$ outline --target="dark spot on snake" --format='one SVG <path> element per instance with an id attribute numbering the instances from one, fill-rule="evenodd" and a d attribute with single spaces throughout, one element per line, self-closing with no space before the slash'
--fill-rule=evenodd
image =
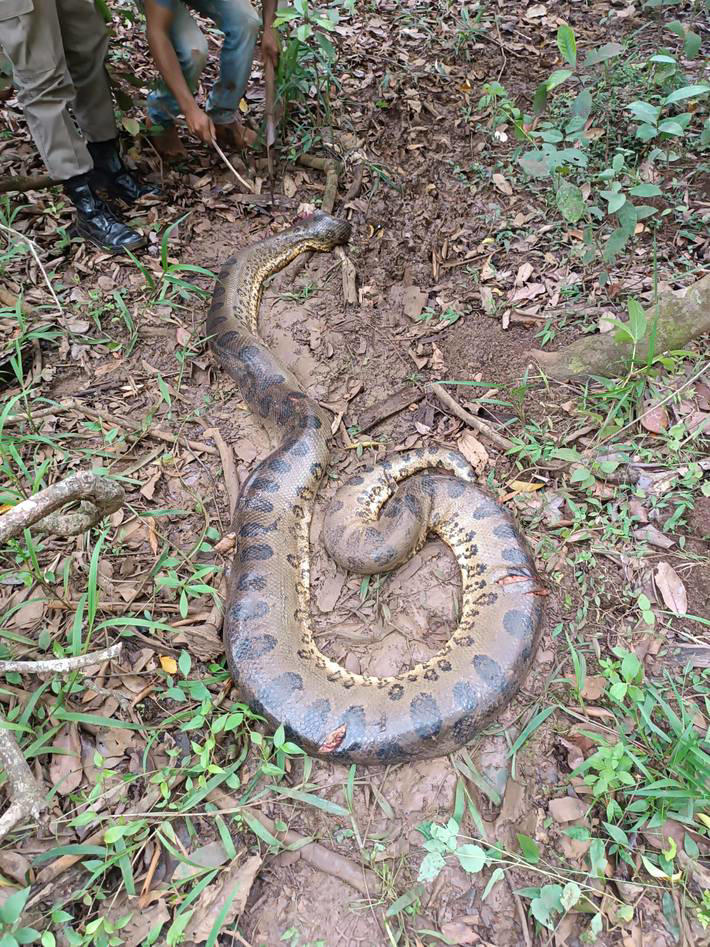
<path id="1" fill-rule="evenodd" d="M 320 478 L 323 473 L 323 468 L 322 464 L 316 462 L 311 464 L 310 468 L 310 472 L 311 476 Z"/>
<path id="2" fill-rule="evenodd" d="M 485 655 L 476 655 L 472 662 L 475 669 L 483 681 L 492 688 L 499 688 L 504 682 L 504 677 L 500 666 L 497 661 Z"/>
<path id="3" fill-rule="evenodd" d="M 266 587 L 267 583 L 266 577 L 260 574 L 251 572 L 245 572 L 240 575 L 236 586 L 239 591 L 254 590 L 262 590 Z"/>
<path id="4" fill-rule="evenodd" d="M 331 513 L 335 513 L 339 512 L 343 509 L 344 505 L 342 501 L 337 499 L 335 499 L 330 502 L 329 511 Z"/>
<path id="5" fill-rule="evenodd" d="M 389 700 L 396 701 L 400 700 L 404 692 L 404 687 L 400 684 L 393 684 L 388 693 Z"/>
<path id="6" fill-rule="evenodd" d="M 533 621 L 530 615 L 523 611 L 518 609 L 511 609 L 506 612 L 503 621 L 503 626 L 506 632 L 516 638 L 523 640 L 532 636 L 533 630 Z"/>
<path id="7" fill-rule="evenodd" d="M 453 698 L 457 708 L 469 713 L 476 709 L 478 702 L 478 698 L 475 690 L 469 681 L 459 681 L 454 686 L 452 692 Z"/>
<path id="8" fill-rule="evenodd" d="M 289 553 L 286 557 L 288 564 L 297 569 L 299 565 L 299 561 L 296 555 Z"/>
<path id="9" fill-rule="evenodd" d="M 460 498 L 465 492 L 468 486 L 463 482 L 452 478 L 448 480 L 447 489 L 447 493 L 450 498 Z"/>
<path id="10" fill-rule="evenodd" d="M 439 735 L 442 725 L 442 718 L 436 701 L 430 693 L 422 692 L 411 700 L 410 707 L 410 714 L 415 731 L 421 740 L 434 739 Z"/>
<path id="11" fill-rule="evenodd" d="M 364 537 L 365 543 L 369 543 L 373 548 L 381 547 L 385 541 L 384 537 L 376 527 L 372 526 L 366 526 L 364 533 Z"/>
<path id="12" fill-rule="evenodd" d="M 362 485 L 364 482 L 364 478 L 360 475 L 355 475 L 348 479 L 348 485 L 355 486 Z"/>
<path id="13" fill-rule="evenodd" d="M 364 738 L 366 730 L 366 716 L 364 707 L 361 705 L 352 705 L 340 716 L 337 726 L 345 726 L 346 730 L 345 736 L 335 755 L 339 755 L 342 753 L 352 752 L 359 749 Z"/>
<path id="14" fill-rule="evenodd" d="M 227 316 L 221 314 L 209 315 L 209 324 L 211 329 L 215 328 L 227 320 Z"/>
<path id="15" fill-rule="evenodd" d="M 372 558 L 375 563 L 379 565 L 387 564 L 393 561 L 397 555 L 397 551 L 394 547 L 387 545 L 384 548 L 373 553 Z"/>
<path id="16" fill-rule="evenodd" d="M 391 763 L 406 759 L 408 755 L 407 753 L 396 740 L 390 740 L 383 742 L 377 750 L 377 758 L 383 763 Z"/>
<path id="17" fill-rule="evenodd" d="M 510 524 L 504 523 L 494 528 L 493 532 L 496 537 L 503 539 L 512 539 L 516 538 L 516 529 Z"/>
<path id="18" fill-rule="evenodd" d="M 392 462 L 389 460 L 385 458 L 380 462 L 380 466 L 385 470 L 390 470 L 392 467 Z"/>
<path id="19" fill-rule="evenodd" d="M 247 621 L 263 617 L 268 614 L 270 610 L 268 604 L 262 600 L 256 601 L 247 599 L 242 601 L 233 602 L 229 610 L 229 617 L 238 620 Z"/>
<path id="20" fill-rule="evenodd" d="M 307 414 L 302 418 L 300 426 L 304 430 L 319 430 L 322 426 L 322 420 L 315 414 Z"/>
<path id="21" fill-rule="evenodd" d="M 462 636 L 457 636 L 455 640 L 456 644 L 460 645 L 464 647 L 471 647 L 475 645 L 476 641 L 475 637 L 470 635 L 464 635 Z"/>
<path id="22" fill-rule="evenodd" d="M 242 334 L 238 332 L 233 330 L 229 330 L 222 334 L 219 339 L 220 343 L 221 344 L 229 346 L 232 342 L 239 339 Z"/>
<path id="23" fill-rule="evenodd" d="M 424 679 L 430 682 L 436 682 L 439 678 L 437 672 L 432 668 L 428 668 L 424 673 Z"/>
<path id="24" fill-rule="evenodd" d="M 271 411 L 273 404 L 273 399 L 268 395 L 259 401 L 259 411 L 260 415 L 264 418 L 268 417 Z"/>
<path id="25" fill-rule="evenodd" d="M 500 515 L 500 509 L 491 499 L 486 499 L 481 502 L 478 508 L 474 511 L 472 513 L 473 518 L 477 520 L 484 519 L 494 515 Z"/>
<path id="26" fill-rule="evenodd" d="M 422 458 L 425 456 L 425 452 L 424 448 L 417 448 L 412 451 L 413 456 L 417 457 L 418 458 Z"/>
<path id="27" fill-rule="evenodd" d="M 311 498 L 313 493 L 312 488 L 308 486 L 299 486 L 296 490 L 296 494 L 300 500 L 307 500 Z"/>
<path id="28" fill-rule="evenodd" d="M 312 650 L 305 648 L 297 650 L 297 655 L 301 660 L 306 661 L 310 661 L 313 656 Z"/>
<path id="29" fill-rule="evenodd" d="M 240 499 L 239 503 L 243 509 L 258 512 L 263 512 L 268 513 L 273 512 L 273 504 L 268 500 L 262 497 L 246 494 Z"/>
<path id="30" fill-rule="evenodd" d="M 295 456 L 305 456 L 310 452 L 311 448 L 307 442 L 299 440 L 295 440 L 288 443 L 288 446 L 284 445 L 284 449 L 286 449 Z"/>
<path id="31" fill-rule="evenodd" d="M 295 409 L 292 403 L 288 399 L 284 398 L 277 406 L 278 416 L 278 420 L 280 424 L 284 424 L 290 420 L 295 414 Z"/>
<path id="32" fill-rule="evenodd" d="M 461 681 L 454 686 L 453 697 L 456 705 L 463 713 L 453 726 L 452 731 L 455 741 L 465 744 L 474 736 L 477 722 L 476 710 L 478 703 L 476 692 L 470 683 L 466 681 Z"/>
<path id="33" fill-rule="evenodd" d="M 260 635 L 252 637 L 246 637 L 239 640 L 234 650 L 234 659 L 240 662 L 257 660 L 274 649 L 277 643 L 277 639 L 273 636 L 269 635 Z"/>
<path id="34" fill-rule="evenodd" d="M 400 515 L 402 508 L 402 501 L 399 497 L 395 497 L 387 503 L 382 514 L 382 517 L 387 519 L 394 518 Z"/>
<path id="35" fill-rule="evenodd" d="M 265 709 L 272 714 L 277 714 L 283 705 L 297 692 L 303 690 L 303 681 L 302 676 L 294 672 L 285 672 L 275 678 L 260 691 L 259 700 Z"/>
<path id="36" fill-rule="evenodd" d="M 436 662 L 439 668 L 442 672 L 448 672 L 452 670 L 451 662 L 446 659 L 440 659 Z"/>
<path id="37" fill-rule="evenodd" d="M 326 731 L 327 722 L 331 712 L 331 707 L 330 703 L 327 699 L 321 698 L 314 701 L 304 709 L 302 725 L 303 731 L 305 738 L 317 744 L 321 744 L 326 736 L 327 730 Z"/>
<path id="38" fill-rule="evenodd" d="M 299 519 L 303 519 L 305 515 L 304 509 L 298 505 L 294 505 L 291 507 L 291 511 L 295 517 Z"/>
<path id="39" fill-rule="evenodd" d="M 278 473 L 289 473 L 292 467 L 281 457 L 272 457 L 266 461 L 267 468 L 272 471 Z"/>
<path id="40" fill-rule="evenodd" d="M 245 523 L 240 529 L 239 534 L 242 537 L 252 537 L 266 533 L 273 532 L 276 528 L 276 523 L 264 524 L 253 522 L 249 523 Z"/>
<path id="41" fill-rule="evenodd" d="M 266 544 L 254 544 L 240 551 L 240 562 L 263 561 L 273 557 L 273 550 L 271 546 Z"/>
<path id="42" fill-rule="evenodd" d="M 518 564 L 522 564 L 528 561 L 525 553 L 519 547 L 512 547 L 502 551 L 502 557 L 505 561 Z"/>
<path id="43" fill-rule="evenodd" d="M 423 493 L 430 497 L 434 497 L 436 488 L 436 481 L 431 475 L 425 474 L 418 479 Z"/>
<path id="44" fill-rule="evenodd" d="M 421 513 L 421 506 L 417 497 L 413 493 L 409 492 L 404 496 L 404 504 L 410 513 L 417 516 Z"/>
<path id="45" fill-rule="evenodd" d="M 256 477 L 247 485 L 247 489 L 251 489 L 260 492 L 275 493 L 280 490 L 280 486 L 278 482 L 264 477 Z"/>

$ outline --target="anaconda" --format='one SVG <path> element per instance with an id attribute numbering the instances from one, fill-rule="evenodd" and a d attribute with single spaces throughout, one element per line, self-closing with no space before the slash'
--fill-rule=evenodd
<path id="1" fill-rule="evenodd" d="M 319 212 L 285 231 L 248 246 L 226 261 L 218 276 L 207 321 L 211 347 L 219 363 L 234 378 L 249 409 L 269 428 L 279 446 L 259 463 L 242 486 L 234 515 L 236 550 L 230 574 L 224 622 L 224 643 L 230 671 L 244 701 L 275 726 L 283 723 L 290 737 L 309 753 L 335 760 L 374 764 L 444 755 L 469 742 L 513 696 L 527 672 L 540 635 L 542 608 L 534 565 L 529 549 L 508 512 L 474 484 L 474 472 L 459 452 L 434 446 L 393 455 L 344 483 L 327 510 L 322 539 L 330 555 L 348 570 L 369 575 L 393 569 L 419 550 L 432 532 L 451 547 L 460 567 L 462 587 L 459 621 L 448 642 L 431 659 L 387 678 L 352 673 L 319 651 L 314 639 L 311 614 L 309 527 L 318 486 L 330 460 L 330 420 L 327 411 L 305 393 L 293 374 L 280 363 L 258 336 L 257 323 L 264 281 L 305 250 L 328 251 L 350 239 L 350 224 Z"/>

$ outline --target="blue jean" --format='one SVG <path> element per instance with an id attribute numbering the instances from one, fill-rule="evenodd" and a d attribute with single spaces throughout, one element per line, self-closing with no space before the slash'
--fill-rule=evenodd
<path id="1" fill-rule="evenodd" d="M 220 58 L 220 75 L 209 94 L 206 110 L 216 124 L 229 124 L 237 117 L 239 103 L 246 89 L 253 61 L 256 42 L 261 22 L 248 0 L 178 0 L 170 33 L 170 37 L 187 84 L 194 92 L 207 60 L 208 46 L 206 38 L 189 12 L 188 6 L 213 21 L 224 36 Z M 180 110 L 177 101 L 163 81 L 147 97 L 147 114 L 152 123 L 167 127 L 172 125 Z"/>

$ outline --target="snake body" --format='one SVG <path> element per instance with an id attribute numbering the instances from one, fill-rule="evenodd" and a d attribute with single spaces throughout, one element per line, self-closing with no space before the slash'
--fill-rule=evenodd
<path id="1" fill-rule="evenodd" d="M 393 569 L 420 549 L 431 532 L 450 545 L 461 569 L 462 589 L 459 622 L 448 642 L 432 659 L 388 678 L 351 673 L 317 649 L 311 623 L 309 529 L 316 491 L 329 462 L 330 421 L 324 410 L 304 393 L 295 377 L 279 363 L 257 335 L 257 322 L 264 280 L 306 250 L 328 251 L 350 239 L 350 224 L 319 212 L 288 230 L 244 248 L 222 265 L 206 323 L 212 349 L 220 365 L 234 378 L 248 407 L 273 433 L 279 446 L 254 469 L 241 489 L 234 516 L 236 547 L 225 608 L 224 639 L 229 668 L 245 702 L 275 726 L 284 723 L 288 736 L 311 754 L 342 761 L 382 763 L 443 755 L 467 743 L 511 698 L 528 670 L 539 637 L 542 613 L 533 560 L 509 513 L 473 484 L 474 472 L 458 452 L 434 447 L 396 454 L 344 483 L 327 510 L 323 538 L 328 551 L 344 568 L 367 575 Z"/>

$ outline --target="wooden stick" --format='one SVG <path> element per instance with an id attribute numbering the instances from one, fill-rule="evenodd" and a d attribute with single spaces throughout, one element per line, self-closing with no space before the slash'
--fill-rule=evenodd
<path id="1" fill-rule="evenodd" d="M 511 441 L 496 431 L 491 425 L 462 408 L 445 390 L 442 386 L 433 382 L 429 387 L 432 392 L 444 406 L 460 419 L 484 436 L 501 449 L 506 451 L 511 449 L 514 445 Z"/>
<path id="2" fill-rule="evenodd" d="M 238 173 L 229 160 L 224 152 L 215 140 L 213 141 L 213 145 L 218 154 L 228 168 L 233 174 L 239 183 L 250 193 L 254 192 L 254 187 L 250 184 Z"/>
<path id="3" fill-rule="evenodd" d="M 46 673 L 55 672 L 66 673 L 89 666 L 99 664 L 119 656 L 123 646 L 121 642 L 100 651 L 60 659 L 38 660 L 6 660 L 0 661 L 0 673 L 12 672 Z"/>

